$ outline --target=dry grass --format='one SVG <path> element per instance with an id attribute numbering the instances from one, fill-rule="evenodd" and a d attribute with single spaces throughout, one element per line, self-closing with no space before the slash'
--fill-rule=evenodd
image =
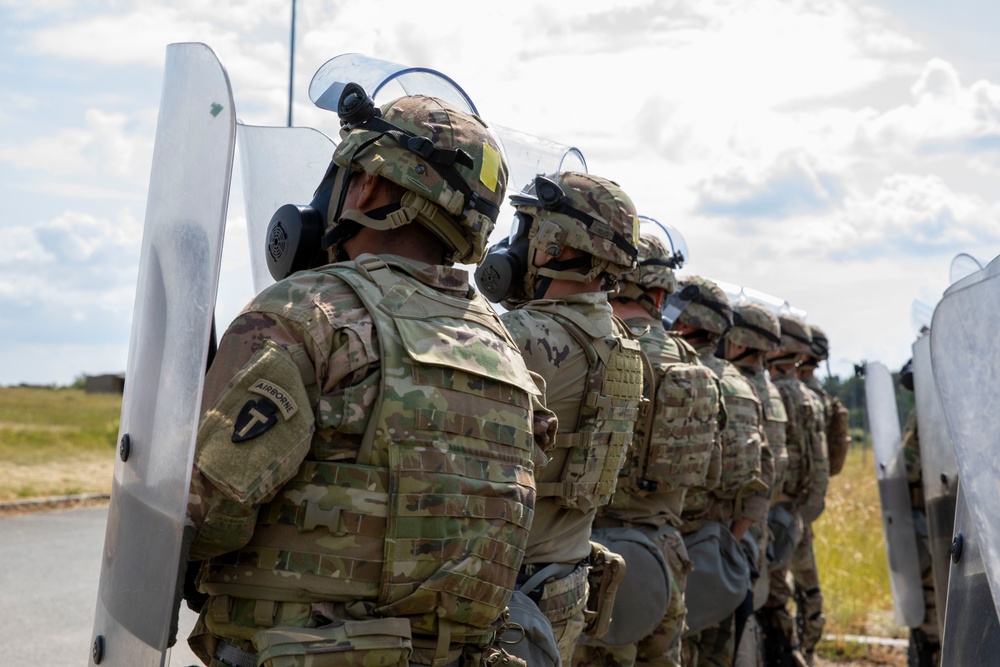
<path id="1" fill-rule="evenodd" d="M 110 490 L 116 452 L 116 444 L 121 404 L 121 396 L 109 394 L 90 394 L 74 389 L 0 388 L 0 501 L 49 496 L 85 493 L 106 493 Z"/>
<path id="2" fill-rule="evenodd" d="M 826 628 L 827 633 L 906 637 L 907 630 L 894 625 L 892 617 L 892 601 L 877 485 L 870 450 L 855 446 L 851 451 L 841 474 L 831 479 L 826 510 L 815 525 L 815 549 L 825 602 Z"/>

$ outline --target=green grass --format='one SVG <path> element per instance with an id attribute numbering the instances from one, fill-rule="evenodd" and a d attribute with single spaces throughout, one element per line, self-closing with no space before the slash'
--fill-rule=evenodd
<path id="1" fill-rule="evenodd" d="M 907 630 L 893 624 L 892 601 L 878 492 L 871 450 L 860 447 L 852 447 L 842 473 L 831 479 L 825 512 L 814 525 L 816 557 L 823 591 L 827 633 L 905 637 Z"/>
<path id="2" fill-rule="evenodd" d="M 80 389 L 13 388 L 0 388 L 0 501 L 21 498 L 91 492 L 106 492 L 110 487 L 117 441 L 122 396 L 114 394 L 88 394 Z"/>

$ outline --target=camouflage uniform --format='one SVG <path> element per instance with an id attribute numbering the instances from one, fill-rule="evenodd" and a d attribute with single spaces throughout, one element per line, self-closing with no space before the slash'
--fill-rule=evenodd
<path id="1" fill-rule="evenodd" d="M 541 253 L 554 257 L 562 247 L 579 250 L 580 256 L 568 264 L 551 258 L 539 267 L 529 260 L 527 273 L 507 304 L 513 308 L 501 316 L 530 370 L 545 379 L 545 404 L 559 419 L 559 431 L 548 462 L 536 474 L 538 497 L 518 586 L 550 621 L 563 664 L 570 665 L 575 647 L 587 624 L 588 582 L 591 528 L 598 508 L 609 501 L 631 442 L 643 390 L 642 358 L 638 343 L 620 320 L 614 319 L 606 291 L 592 291 L 585 286 L 600 278 L 606 284 L 634 265 L 636 226 L 634 205 L 615 183 L 592 175 L 564 172 L 548 177 L 538 177 L 524 192 L 511 198 L 522 220 L 528 220 L 529 259 Z M 557 298 L 544 297 L 553 279 L 581 284 L 579 291 Z M 543 572 L 552 572 L 532 591 L 521 588 Z"/>
<path id="2" fill-rule="evenodd" d="M 918 644 L 910 649 L 923 650 L 935 666 L 939 663 L 941 646 L 936 598 L 926 513 L 924 499 L 921 458 L 915 409 L 908 416 L 903 435 L 903 451 L 911 498 L 911 504 L 914 527 L 916 531 L 925 609 L 925 615 L 920 627 L 910 631 L 918 637 L 911 638 L 911 644 Z"/>
<path id="3" fill-rule="evenodd" d="M 800 649 L 803 657 L 811 665 L 815 645 L 820 638 L 825 620 L 822 614 L 822 597 L 812 544 L 813 538 L 811 524 L 822 513 L 829 475 L 822 402 L 798 379 L 794 362 L 776 365 L 769 362 L 772 377 L 781 394 L 788 417 L 787 440 L 788 465 L 779 502 L 791 503 L 801 518 L 802 532 L 790 564 L 771 570 L 769 597 L 762 614 L 762 623 L 767 631 L 780 633 L 789 648 Z M 787 602 L 794 594 L 801 619 L 800 641 L 796 641 L 796 621 L 787 610 Z M 786 339 L 786 316 L 782 316 L 782 340 Z M 787 578 L 790 572 L 794 575 L 793 591 Z M 785 356 L 794 358 L 794 352 Z"/>
<path id="4" fill-rule="evenodd" d="M 708 522 L 720 523 L 728 530 L 741 532 L 753 525 L 763 526 L 766 521 L 769 502 L 769 486 L 774 476 L 773 460 L 766 444 L 761 404 L 751 383 L 746 380 L 733 363 L 715 356 L 718 342 L 729 332 L 733 323 L 732 309 L 724 292 L 710 281 L 692 275 L 682 280 L 683 285 L 697 285 L 701 293 L 678 318 L 678 323 L 696 329 L 691 339 L 703 363 L 715 373 L 721 385 L 726 418 L 721 434 L 720 483 L 715 489 L 691 489 L 685 500 L 682 531 L 687 535 L 701 528 Z M 736 612 L 717 624 L 685 637 L 683 663 L 693 665 L 732 665 L 736 648 Z"/>
<path id="5" fill-rule="evenodd" d="M 613 499 L 595 520 L 595 527 L 612 526 L 648 526 L 657 530 L 669 526 L 676 530 L 658 530 L 656 534 L 671 574 L 671 597 L 665 616 L 651 635 L 634 644 L 622 646 L 579 646 L 574 657 L 575 667 L 627 667 L 638 666 L 677 667 L 681 666 L 681 641 L 685 614 L 684 593 L 686 578 L 691 566 L 680 530 L 685 496 L 690 486 L 711 487 L 718 483 L 718 464 L 711 479 L 708 465 L 721 459 L 717 435 L 721 396 L 716 380 L 706 373 L 700 375 L 700 381 L 706 385 L 703 391 L 696 392 L 699 403 L 707 402 L 710 409 L 695 408 L 697 412 L 676 429 L 698 429 L 711 448 L 703 452 L 688 454 L 689 459 L 697 457 L 703 460 L 694 479 L 683 479 L 677 474 L 673 483 L 659 483 L 639 489 L 633 478 L 642 464 L 634 458 L 624 469 Z M 625 321 L 633 331 L 647 331 L 639 340 L 644 354 L 652 366 L 702 366 L 694 349 L 678 335 L 665 331 L 659 319 L 633 318 Z M 675 448 L 680 449 L 682 443 L 690 448 L 695 442 L 689 437 L 675 439 Z"/>
<path id="6" fill-rule="evenodd" d="M 722 387 L 727 420 L 720 438 L 722 445 L 721 481 L 719 487 L 707 493 L 705 510 L 698 501 L 685 503 L 686 532 L 706 520 L 717 521 L 726 525 L 747 518 L 759 529 L 766 525 L 769 504 L 770 486 L 774 479 L 773 460 L 767 445 L 762 408 L 753 385 L 743 376 L 734 364 L 714 356 L 715 344 L 697 346 L 703 362 L 718 375 Z M 734 615 L 722 622 L 685 639 L 685 664 L 731 667 L 735 653 Z"/>
<path id="7" fill-rule="evenodd" d="M 260 293 L 228 328 L 207 376 L 189 499 L 190 559 L 199 562 L 197 587 L 207 598 L 188 643 L 206 664 L 314 665 L 468 665 L 501 653 L 494 647 L 522 560 L 534 504 L 533 468 L 557 425 L 539 403 L 541 393 L 495 311 L 469 286 L 466 272 L 394 255 L 359 254 L 353 260 L 299 271 Z M 506 170 L 494 141 L 480 121 L 436 99 L 404 97 L 345 125 L 324 184 L 333 179 L 353 197 L 331 196 L 324 242 L 332 259 L 346 253 L 345 246 L 363 227 L 380 231 L 415 222 L 440 237 L 446 263 L 479 259 L 505 188 Z M 388 216 L 373 218 L 374 203 L 361 204 L 366 184 L 380 184 L 378 177 L 404 188 Z M 373 246 L 377 233 L 363 237 L 354 248 Z M 349 175 L 362 172 L 361 185 L 352 189 Z"/>
<path id="8" fill-rule="evenodd" d="M 786 441 L 787 417 L 779 390 L 770 379 L 764 365 L 764 353 L 776 350 L 780 344 L 780 325 L 776 316 L 760 304 L 744 301 L 733 307 L 734 325 L 727 335 L 722 355 L 736 364 L 740 372 L 752 386 L 761 404 L 763 425 L 771 458 L 773 477 L 768 490 L 769 507 L 774 505 L 783 483 L 787 461 Z M 755 613 L 763 607 L 769 594 L 769 568 L 772 557 L 770 523 L 761 525 L 755 524 L 748 528 L 759 549 L 757 568 L 760 575 L 754 583 L 753 608 Z M 747 629 L 737 650 L 736 663 L 740 667 L 757 667 L 763 663 L 763 634 L 755 615 L 748 623 Z"/>
<path id="9" fill-rule="evenodd" d="M 605 292 L 570 295 L 560 300 L 536 300 L 501 316 L 522 353 L 529 369 L 546 379 L 545 405 L 557 415 L 561 427 L 549 462 L 536 473 L 538 496 L 521 578 L 528 578 L 546 564 L 565 563 L 571 572 L 546 585 L 538 602 L 540 610 L 550 619 L 563 661 L 569 666 L 576 643 L 584 628 L 584 612 L 587 600 L 587 559 L 591 553 L 590 534 L 597 508 L 608 501 L 631 439 L 631 427 L 638 415 L 638 405 L 642 384 L 642 374 L 637 345 L 613 318 Z M 596 391 L 584 380 L 591 375 L 591 361 L 601 357 L 607 359 L 615 345 L 624 345 L 628 355 L 614 354 L 618 367 L 609 366 L 606 372 L 617 376 L 614 381 L 623 387 L 632 386 L 632 397 L 617 397 L 616 403 L 597 430 L 617 433 L 607 452 L 593 446 L 586 449 L 570 446 L 571 437 L 588 407 L 585 399 Z M 577 490 L 569 491 L 570 479 L 579 478 Z M 581 333 L 589 339 L 586 346 L 581 343 Z M 595 395 L 610 395 L 607 387 Z"/>

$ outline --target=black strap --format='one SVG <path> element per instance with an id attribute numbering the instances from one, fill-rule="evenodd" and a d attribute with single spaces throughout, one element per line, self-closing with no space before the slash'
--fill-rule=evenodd
<path id="1" fill-rule="evenodd" d="M 734 321 L 734 326 L 746 329 L 759 334 L 769 341 L 777 345 L 780 345 L 781 341 L 779 336 L 775 336 L 772 332 L 755 325 L 747 321 L 738 311 L 734 311 L 733 315 Z"/>

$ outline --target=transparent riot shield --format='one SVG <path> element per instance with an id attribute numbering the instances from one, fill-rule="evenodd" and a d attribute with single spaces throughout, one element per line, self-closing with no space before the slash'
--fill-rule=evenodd
<path id="1" fill-rule="evenodd" d="M 947 666 L 994 665 L 1000 652 L 1000 623 L 987 579 L 981 535 L 976 531 L 962 485 L 958 489 L 955 522 L 955 556 L 948 561 L 951 567 L 946 607 L 938 607 L 943 624 L 941 664 Z"/>
<path id="2" fill-rule="evenodd" d="M 958 466 L 938 392 L 931 363 L 931 333 L 918 339 L 913 346 L 914 389 L 919 439 L 919 443 L 929 540 L 932 562 L 937 609 L 943 609 L 946 601 L 958 478 Z"/>
<path id="3" fill-rule="evenodd" d="M 878 361 L 865 365 L 866 403 L 873 446 L 875 467 L 882 510 L 883 523 L 896 622 L 907 627 L 919 627 L 924 615 L 924 605 L 919 561 L 903 452 L 901 433 L 892 377 L 887 368 Z"/>
<path id="4" fill-rule="evenodd" d="M 537 174 L 549 174 L 567 171 L 587 173 L 587 166 L 584 156 L 578 148 L 565 145 L 501 126 L 493 126 L 495 133 L 499 137 L 508 161 L 509 172 L 508 189 L 510 193 L 519 192 L 531 184 Z"/>
<path id="5" fill-rule="evenodd" d="M 168 47 L 150 181 L 119 436 L 119 458 L 115 466 L 95 618 L 90 665 L 135 666 L 164 665 L 176 631 L 183 525 L 218 278 L 235 140 L 233 101 L 228 77 L 212 51 L 203 44 L 173 44 Z"/>
<path id="6" fill-rule="evenodd" d="M 935 310 L 932 322 L 931 352 L 933 371 L 948 427 L 956 454 L 961 486 L 978 540 L 979 549 L 994 601 L 1000 598 L 1000 525 L 996 520 L 997 484 L 1000 479 L 1000 458 L 997 453 L 996 439 L 1000 429 L 1000 414 L 996 403 L 1000 390 L 1000 348 L 997 344 L 997 332 L 1000 325 L 1000 310 L 997 306 L 997 296 L 1000 289 L 1000 260 L 996 259 L 984 269 L 962 279 L 949 288 Z M 956 581 L 953 569 L 949 592 L 949 599 L 957 587 L 979 585 L 972 581 Z"/>
<path id="7" fill-rule="evenodd" d="M 396 96 L 421 94 L 440 98 L 474 114 L 479 114 L 471 99 L 457 83 L 442 73 L 428 68 L 407 66 L 354 53 L 338 55 L 325 63 L 312 78 L 309 88 L 309 96 L 316 106 L 336 113 L 339 100 L 345 85 L 352 82 L 360 84 L 371 97 L 377 100 L 381 92 Z"/>
<path id="8" fill-rule="evenodd" d="M 286 203 L 305 204 L 312 200 L 313 193 L 325 174 L 336 144 L 323 133 L 310 128 L 253 126 L 238 123 L 237 132 L 253 283 L 255 293 L 274 282 L 265 260 L 268 226 L 275 211 Z"/>

